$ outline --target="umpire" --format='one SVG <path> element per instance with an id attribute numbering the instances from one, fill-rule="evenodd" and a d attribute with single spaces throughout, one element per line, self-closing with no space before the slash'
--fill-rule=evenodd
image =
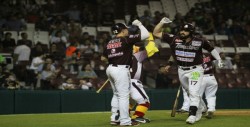
<path id="1" fill-rule="evenodd" d="M 142 24 L 139 20 L 133 20 L 132 25 L 138 26 L 141 32 L 140 34 L 130 35 L 129 36 L 128 28 L 125 24 L 121 23 L 118 23 L 113 26 L 112 27 L 112 31 L 115 36 L 115 37 L 111 39 L 108 43 L 104 45 L 104 50 L 102 59 L 108 59 L 109 65 L 106 70 L 107 77 L 110 82 L 113 92 L 113 96 L 111 102 L 111 113 L 112 111 L 111 120 L 111 125 L 131 126 L 135 126 L 139 124 L 138 122 L 133 121 L 132 122 L 130 117 L 129 116 L 129 99 L 131 80 L 130 71 L 129 73 L 130 66 L 132 62 L 133 45 L 137 42 L 144 40 L 149 37 L 149 33 L 148 31 Z"/>

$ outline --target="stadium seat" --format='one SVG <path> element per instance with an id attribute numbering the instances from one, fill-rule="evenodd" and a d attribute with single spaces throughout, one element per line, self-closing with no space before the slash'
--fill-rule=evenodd
<path id="1" fill-rule="evenodd" d="M 100 26 L 98 27 L 97 28 L 97 32 L 109 32 L 110 34 L 111 35 L 112 35 L 111 28 L 111 27 Z"/>
<path id="2" fill-rule="evenodd" d="M 248 47 L 236 47 L 236 53 L 250 53 L 250 48 Z"/>
<path id="3" fill-rule="evenodd" d="M 84 26 L 83 28 L 82 26 L 82 33 L 86 32 L 90 33 L 88 34 L 91 35 L 95 37 L 97 36 L 97 34 L 96 27 L 88 27 Z"/>
<path id="4" fill-rule="evenodd" d="M 181 13 L 182 15 L 186 15 L 189 10 L 187 3 L 185 0 L 174 0 L 177 12 Z"/>
<path id="5" fill-rule="evenodd" d="M 37 42 L 42 42 L 40 43 L 45 44 L 49 46 L 50 42 L 49 44 L 49 32 L 47 31 L 36 31 L 34 34 L 34 44 L 39 43 Z"/>
<path id="6" fill-rule="evenodd" d="M 187 0 L 187 3 L 190 10 L 192 7 L 194 7 L 195 4 L 199 2 L 199 0 Z"/>
<path id="7" fill-rule="evenodd" d="M 8 32 L 10 32 L 12 34 L 11 38 L 15 39 L 16 43 L 18 39 L 18 32 L 16 31 L 4 31 L 4 34 Z"/>
<path id="8" fill-rule="evenodd" d="M 159 1 L 149 1 L 149 5 L 150 11 L 152 15 L 150 16 L 154 17 L 155 15 L 153 14 L 157 11 L 159 11 L 161 14 L 163 12 L 163 8 L 161 2 Z"/>
<path id="9" fill-rule="evenodd" d="M 114 22 L 117 23 L 125 23 L 125 20 L 123 19 L 115 19 Z"/>
<path id="10" fill-rule="evenodd" d="M 162 5 L 163 9 L 163 11 L 167 14 L 169 14 L 169 18 L 172 20 L 174 20 L 174 18 L 176 14 L 176 9 L 175 4 L 173 0 L 161 0 Z"/>
<path id="11" fill-rule="evenodd" d="M 27 23 L 26 26 L 26 31 L 33 31 L 34 33 L 35 29 L 35 24 L 33 23 Z"/>
<path id="12" fill-rule="evenodd" d="M 28 37 L 28 39 L 32 41 L 33 44 L 34 42 L 34 31 L 20 31 L 18 37 L 18 39 L 21 39 L 21 34 L 23 33 L 27 33 Z"/>
<path id="13" fill-rule="evenodd" d="M 147 5 L 136 5 L 137 16 L 138 15 L 140 17 L 144 15 L 144 11 L 147 10 L 149 10 L 149 6 Z"/>

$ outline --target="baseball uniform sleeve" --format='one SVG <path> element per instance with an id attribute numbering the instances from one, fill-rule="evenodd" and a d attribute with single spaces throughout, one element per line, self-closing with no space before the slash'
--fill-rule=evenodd
<path id="1" fill-rule="evenodd" d="M 204 40 L 203 43 L 203 48 L 208 51 L 211 52 L 213 49 L 214 51 L 214 48 L 211 43 L 212 42 L 207 41 L 209 40 Z"/>
<path id="2" fill-rule="evenodd" d="M 173 42 L 175 35 L 166 33 L 162 33 L 162 41 L 167 43 L 170 44 Z"/>

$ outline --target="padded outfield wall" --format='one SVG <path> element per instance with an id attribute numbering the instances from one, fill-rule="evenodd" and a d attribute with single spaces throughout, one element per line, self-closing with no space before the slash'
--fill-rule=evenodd
<path id="1" fill-rule="evenodd" d="M 0 114 L 18 114 L 41 113 L 53 113 L 76 112 L 82 112 L 105 111 L 110 111 L 110 104 L 112 96 L 112 90 L 106 90 L 102 91 L 98 94 L 94 91 L 89 91 L 75 90 L 65 91 L 57 90 L 53 91 L 37 90 L 14 90 L 16 91 L 8 90 L 0 90 Z M 217 93 L 217 109 L 250 109 L 250 89 L 219 89 Z M 176 96 L 177 89 L 166 89 L 162 90 L 148 89 L 146 92 L 150 98 L 151 104 L 150 110 L 169 110 L 172 108 L 173 102 Z M 180 95 L 179 103 L 179 107 L 181 106 L 183 99 L 182 95 Z"/>

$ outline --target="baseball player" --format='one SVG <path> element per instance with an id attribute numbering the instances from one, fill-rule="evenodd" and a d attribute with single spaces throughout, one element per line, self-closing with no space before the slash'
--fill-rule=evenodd
<path id="1" fill-rule="evenodd" d="M 131 84 L 131 80 L 130 71 L 129 71 L 132 60 L 133 46 L 135 43 L 145 39 L 149 37 L 149 35 L 148 31 L 142 24 L 139 20 L 134 20 L 131 24 L 138 26 L 141 32 L 140 34 L 133 35 L 129 35 L 128 32 L 128 27 L 124 24 L 122 23 L 118 23 L 113 26 L 112 25 L 112 30 L 115 35 L 115 37 L 111 39 L 108 43 L 104 45 L 104 50 L 102 60 L 107 59 L 109 63 L 109 65 L 106 70 L 106 73 L 111 85 L 113 92 L 113 96 L 111 102 L 111 113 L 112 111 L 111 119 L 111 123 L 109 124 L 115 125 L 119 124 L 122 126 L 135 126 L 139 124 L 138 122 L 133 121 L 132 122 L 130 117 L 129 116 L 129 97 Z M 118 110 L 119 112 L 119 117 L 120 118 L 116 119 L 118 115 Z"/>
<path id="2" fill-rule="evenodd" d="M 203 60 L 202 53 L 202 49 L 204 49 L 208 51 L 212 54 L 214 58 L 219 61 L 218 64 L 219 67 L 222 67 L 223 65 L 219 54 L 210 43 L 210 42 L 205 39 L 199 38 L 193 36 L 194 30 L 195 29 L 193 25 L 189 23 L 183 24 L 180 28 L 179 35 L 174 35 L 163 32 L 160 31 L 165 23 L 171 23 L 172 21 L 165 17 L 156 25 L 154 29 L 153 34 L 157 37 L 168 43 L 170 46 L 172 55 L 177 63 L 178 67 L 178 71 L 179 79 L 181 83 L 183 88 L 189 93 L 190 106 L 189 111 L 189 117 L 187 118 L 186 123 L 190 124 L 194 124 L 195 122 L 200 120 L 202 115 L 202 111 L 201 111 L 205 105 L 203 106 L 204 102 L 203 102 L 199 93 L 202 81 L 204 70 L 202 66 Z"/>
<path id="3" fill-rule="evenodd" d="M 148 45 L 147 43 L 146 47 L 139 47 L 139 51 L 136 51 L 134 50 L 133 58 L 133 62 L 131 70 L 131 75 L 132 79 L 131 82 L 132 84 L 130 92 L 131 99 L 133 99 L 137 104 L 134 114 L 132 115 L 132 119 L 138 122 L 143 123 L 148 123 L 151 121 L 148 119 L 143 117 L 148 110 L 150 106 L 150 103 L 149 98 L 146 93 L 144 89 L 143 90 L 143 85 L 141 81 L 142 67 L 142 63 L 146 58 L 151 57 L 154 53 L 159 51 L 157 47 L 155 45 L 152 33 L 150 33 L 150 37 L 146 40 L 148 40 Z M 129 105 L 131 106 L 130 108 L 131 110 L 133 106 Z M 137 49 L 136 46 L 134 49 Z"/>
<path id="4" fill-rule="evenodd" d="M 216 93 L 218 88 L 218 84 L 214 75 L 213 59 L 214 61 L 215 59 L 209 54 L 203 54 L 203 61 L 204 75 L 200 91 L 200 95 L 202 98 L 204 91 L 207 103 L 208 110 L 206 117 L 206 118 L 211 119 L 213 116 L 215 110 L 216 102 Z M 189 107 L 189 103 L 190 103 L 189 99 L 185 90 L 183 90 L 183 95 L 184 101 L 181 109 L 180 112 L 187 111 L 188 111 Z"/>

